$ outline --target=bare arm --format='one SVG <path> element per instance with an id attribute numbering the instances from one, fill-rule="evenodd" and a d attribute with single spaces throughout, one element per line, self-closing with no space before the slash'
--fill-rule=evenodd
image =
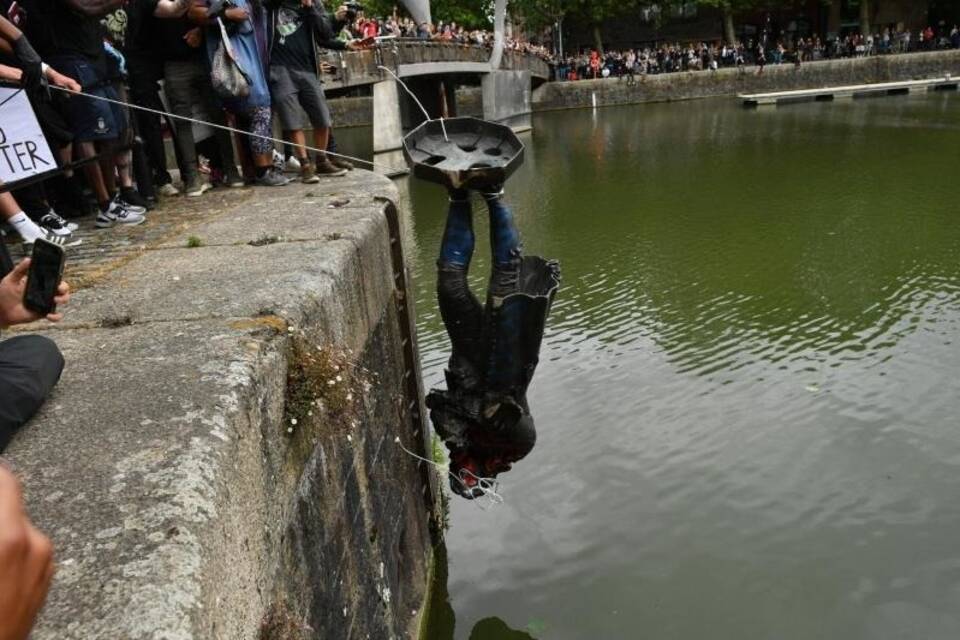
<path id="1" fill-rule="evenodd" d="M 22 75 L 22 70 L 0 64 L 0 80 L 16 83 L 20 82 Z"/>
<path id="2" fill-rule="evenodd" d="M 61 0 L 62 3 L 74 10 L 85 15 L 99 17 L 119 8 L 123 5 L 124 0 Z"/>
<path id="3" fill-rule="evenodd" d="M 184 15 L 190 7 L 190 0 L 160 0 L 153 14 L 156 18 L 178 18 Z"/>
<path id="4" fill-rule="evenodd" d="M 5 43 L 12 43 L 19 39 L 22 35 L 22 32 L 12 23 L 2 16 L 0 16 L 0 42 Z"/>

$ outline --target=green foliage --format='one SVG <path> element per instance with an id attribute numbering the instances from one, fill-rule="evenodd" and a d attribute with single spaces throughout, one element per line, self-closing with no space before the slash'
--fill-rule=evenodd
<path id="1" fill-rule="evenodd" d="M 469 29 L 478 28 L 490 28 L 492 24 L 491 19 L 493 12 L 493 2 L 486 0 L 431 0 L 431 15 L 434 22 L 454 22 Z M 366 15 L 378 17 L 385 17 L 393 14 L 395 9 L 400 17 L 408 14 L 401 4 L 387 0 L 362 0 Z"/>
<path id="2" fill-rule="evenodd" d="M 197 248 L 203 246 L 203 240 L 196 236 L 192 235 L 188 237 L 186 246 L 189 248 Z"/>

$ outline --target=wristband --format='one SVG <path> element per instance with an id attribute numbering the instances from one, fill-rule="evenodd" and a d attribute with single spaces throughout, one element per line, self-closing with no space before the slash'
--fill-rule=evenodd
<path id="1" fill-rule="evenodd" d="M 44 76 L 48 73 L 47 72 L 51 70 L 51 68 L 48 64 L 41 62 L 41 69 Z"/>

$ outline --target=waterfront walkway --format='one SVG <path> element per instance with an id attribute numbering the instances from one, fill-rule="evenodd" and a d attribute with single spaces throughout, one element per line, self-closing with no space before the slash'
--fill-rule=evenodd
<path id="1" fill-rule="evenodd" d="M 67 275 L 77 290 L 60 325 L 32 327 L 56 340 L 67 360 L 63 378 L 42 412 L 15 437 L 6 455 L 23 481 L 31 517 L 54 541 L 59 572 L 33 637 L 38 640 L 109 638 L 241 639 L 259 637 L 261 627 L 316 629 L 323 637 L 336 637 L 335 629 L 354 629 L 356 637 L 400 637 L 416 627 L 430 556 L 430 489 L 419 466 L 392 443 L 398 438 L 418 452 L 422 447 L 421 415 L 404 410 L 411 375 L 404 348 L 404 279 L 393 268 L 392 249 L 399 246 L 389 218 L 397 196 L 393 183 L 372 173 L 356 171 L 315 185 L 215 191 L 200 199 L 171 198 L 137 228 L 79 232 L 84 244 L 69 251 Z M 330 391 L 308 387 L 321 375 L 333 381 Z"/>

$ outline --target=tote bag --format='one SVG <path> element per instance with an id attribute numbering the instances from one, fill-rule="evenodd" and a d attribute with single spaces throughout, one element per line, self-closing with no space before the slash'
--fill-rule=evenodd
<path id="1" fill-rule="evenodd" d="M 211 77 L 213 88 L 216 94 L 223 98 L 239 98 L 248 96 L 250 92 L 250 81 L 248 76 L 241 67 L 236 56 L 222 19 L 216 18 L 221 34 L 221 40 L 215 52 L 212 63 Z"/>

